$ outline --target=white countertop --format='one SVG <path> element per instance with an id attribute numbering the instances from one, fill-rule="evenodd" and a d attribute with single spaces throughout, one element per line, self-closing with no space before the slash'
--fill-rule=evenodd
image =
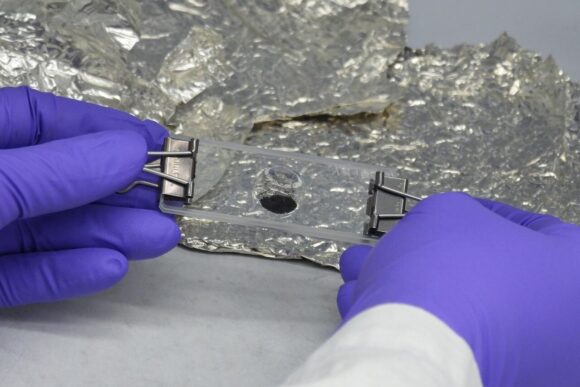
<path id="1" fill-rule="evenodd" d="M 98 295 L 74 301 L 5 310 L 1 311 L 0 328 L 0 373 L 2 386 L 265 386 L 280 382 L 331 333 L 339 321 L 335 306 L 335 292 L 340 283 L 340 275 L 335 271 L 300 262 L 271 260 L 235 255 L 203 254 L 178 247 L 160 259 L 133 263 L 127 278 L 117 287 Z"/>

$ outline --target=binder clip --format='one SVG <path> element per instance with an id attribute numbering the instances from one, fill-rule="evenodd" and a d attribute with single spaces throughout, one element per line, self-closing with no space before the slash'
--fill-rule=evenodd
<path id="1" fill-rule="evenodd" d="M 367 214 L 370 219 L 365 225 L 364 233 L 368 236 L 379 237 L 385 234 L 393 225 L 395 220 L 398 220 L 404 217 L 408 210 L 408 200 L 421 201 L 421 198 L 407 193 L 408 183 L 408 179 L 399 179 L 386 178 L 384 172 L 377 171 L 374 179 L 371 179 L 369 185 L 369 197 L 367 203 Z M 390 186 L 386 185 L 386 179 L 389 179 Z"/>
<path id="2" fill-rule="evenodd" d="M 186 138 L 167 137 L 164 142 L 163 151 L 151 151 L 147 153 L 150 158 L 158 158 L 156 161 L 146 164 L 142 171 L 161 178 L 160 184 L 144 180 L 139 180 L 134 182 L 129 186 L 118 193 L 125 193 L 129 191 L 137 185 L 142 185 L 150 187 L 159 188 L 160 192 L 164 199 L 182 202 L 188 205 L 192 203 L 194 194 L 194 183 L 196 167 L 196 159 L 199 143 L 198 139 Z"/>

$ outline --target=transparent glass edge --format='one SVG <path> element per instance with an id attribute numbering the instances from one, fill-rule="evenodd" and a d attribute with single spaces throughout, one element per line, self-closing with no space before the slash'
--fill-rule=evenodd
<path id="1" fill-rule="evenodd" d="M 199 210 L 176 206 L 167 204 L 161 196 L 159 207 L 161 211 L 165 213 L 197 219 L 215 221 L 244 226 L 265 228 L 326 240 L 338 241 L 346 243 L 374 245 L 378 239 L 364 236 L 361 229 L 361 235 L 340 231 L 329 230 L 279 222 L 268 220 L 258 219 L 235 215 L 231 215 L 218 212 Z"/>
<path id="2" fill-rule="evenodd" d="M 376 166 L 369 164 L 355 162 L 346 160 L 336 159 L 332 159 L 296 152 L 279 151 L 251 146 L 235 143 L 204 139 L 199 139 L 200 146 L 205 145 L 212 147 L 229 150 L 275 157 L 279 158 L 300 160 L 303 161 L 324 164 L 334 166 L 338 166 L 366 170 L 373 173 L 379 171 L 385 172 L 386 175 L 392 177 L 396 177 L 392 169 L 384 166 Z"/>

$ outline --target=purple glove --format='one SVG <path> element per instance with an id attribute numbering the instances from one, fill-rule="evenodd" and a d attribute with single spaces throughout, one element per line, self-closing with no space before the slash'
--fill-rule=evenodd
<path id="1" fill-rule="evenodd" d="M 127 259 L 143 259 L 163 254 L 178 243 L 179 232 L 174 220 L 156 210 L 156 192 L 145 187 L 137 188 L 124 196 L 113 194 L 139 177 L 145 161 L 147 149 L 158 149 L 167 133 L 165 129 L 151 121 L 142 121 L 119 111 L 35 91 L 25 87 L 0 89 L 0 307 L 72 298 L 102 290 L 118 282 L 127 272 Z"/>
<path id="2" fill-rule="evenodd" d="M 553 216 L 528 213 L 503 204 L 485 200 L 476 200 L 465 194 L 449 193 L 433 196 L 421 202 L 387 235 L 381 239 L 375 247 L 355 246 L 345 251 L 341 259 L 341 270 L 345 283 L 338 293 L 338 306 L 345 321 L 373 306 L 389 303 L 402 303 L 422 308 L 441 319 L 469 344 L 477 362 L 485 386 L 580 386 L 580 227 L 562 222 Z"/>

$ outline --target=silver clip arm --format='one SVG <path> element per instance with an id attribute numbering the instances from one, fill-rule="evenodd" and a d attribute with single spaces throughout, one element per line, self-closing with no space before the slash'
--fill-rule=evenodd
<path id="1" fill-rule="evenodd" d="M 161 178 L 160 184 L 140 179 L 117 193 L 126 193 L 138 185 L 142 185 L 160 189 L 162 197 L 171 200 L 178 200 L 190 205 L 193 200 L 194 184 L 197 152 L 199 144 L 198 139 L 185 139 L 173 137 L 167 137 L 164 142 L 163 151 L 151 151 L 146 154 L 150 157 L 160 158 L 159 160 L 145 165 L 143 171 L 147 173 Z"/>
<path id="2" fill-rule="evenodd" d="M 369 199 L 367 203 L 367 213 L 369 220 L 365 227 L 364 233 L 368 236 L 380 237 L 392 227 L 393 221 L 402 219 L 405 215 L 407 211 L 407 200 L 419 201 L 423 198 L 407 193 L 408 181 L 405 179 L 386 178 L 384 172 L 378 171 L 370 182 L 369 189 Z M 386 179 L 389 179 L 390 184 L 397 185 L 396 189 L 385 184 Z"/>

